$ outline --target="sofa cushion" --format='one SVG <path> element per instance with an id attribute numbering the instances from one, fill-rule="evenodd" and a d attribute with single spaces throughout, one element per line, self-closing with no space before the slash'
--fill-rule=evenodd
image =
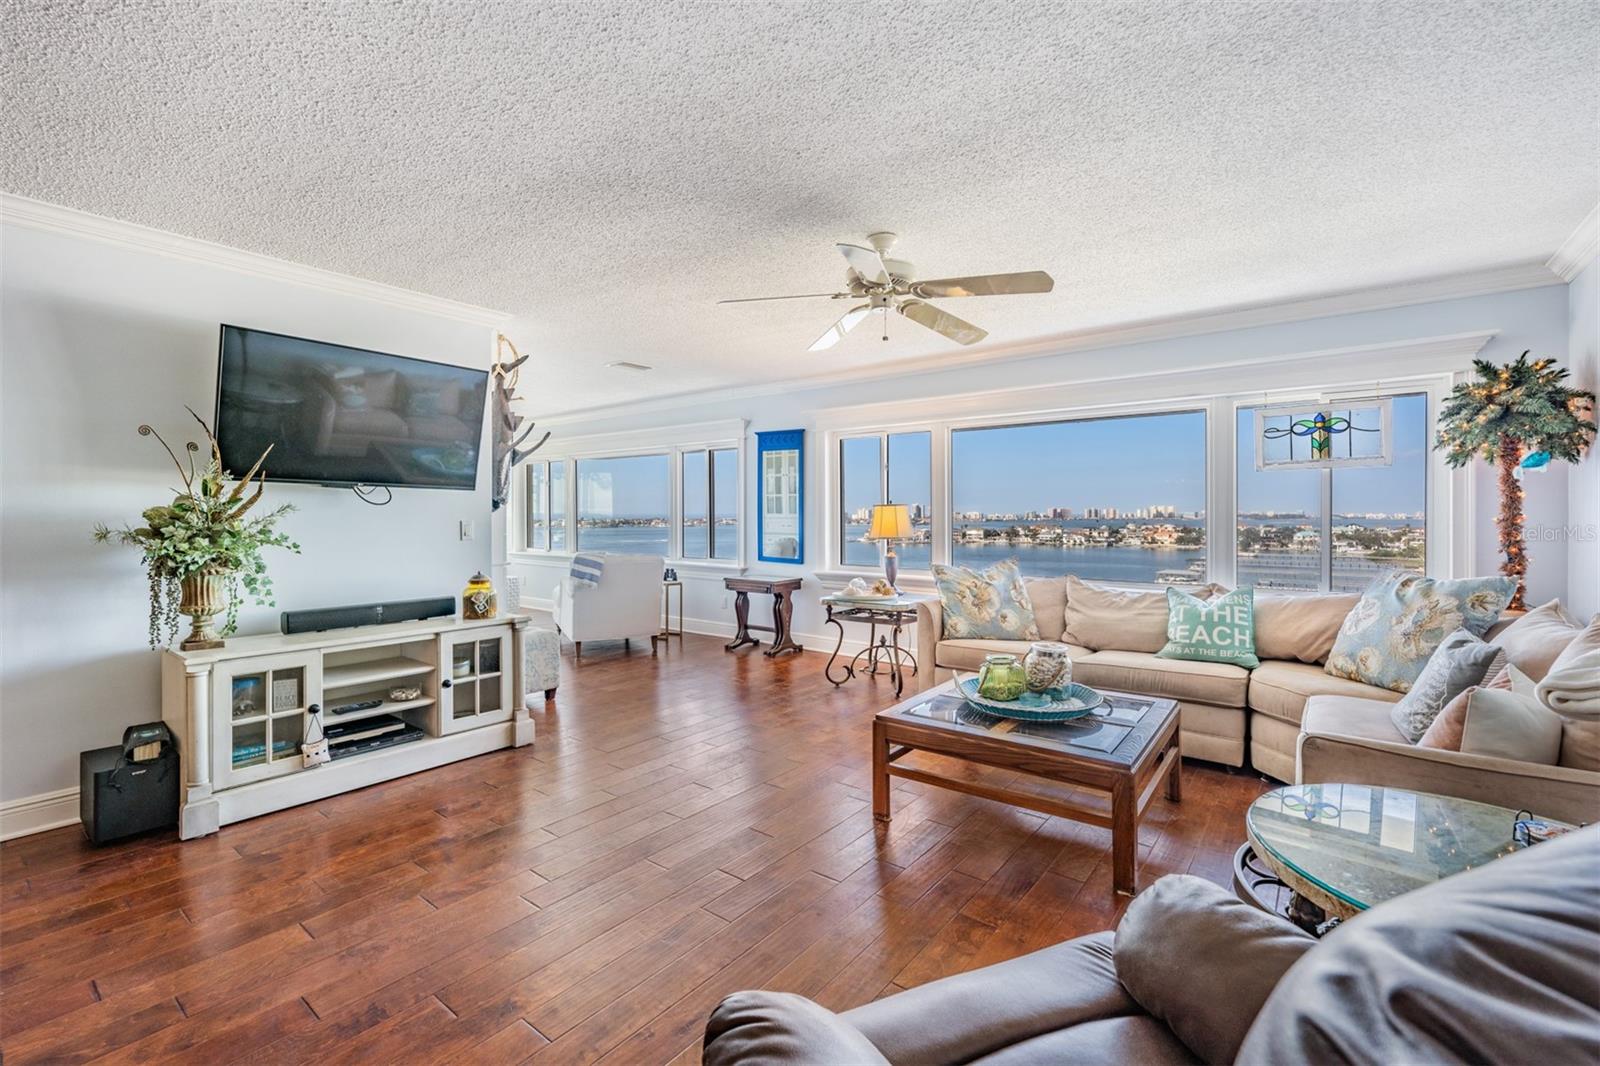
<path id="1" fill-rule="evenodd" d="M 1015 562 L 1008 560 L 978 571 L 964 567 L 933 564 L 932 571 L 942 604 L 943 636 L 960 639 L 1003 639 L 1032 641 L 1042 639 L 1028 592 Z"/>
<path id="2" fill-rule="evenodd" d="M 888 1061 L 868 1039 L 840 1016 L 804 997 L 789 993 L 766 991 L 741 991 L 725 997 L 707 1020 L 703 1041 L 703 1062 L 709 1066 L 756 1064 L 804 1066 L 810 1063 L 832 1062 L 888 1065 Z"/>
<path id="3" fill-rule="evenodd" d="M 1066 579 L 1065 624 L 1063 638 L 1066 642 L 1096 649 L 1156 653 L 1167 643 L 1168 615 L 1166 592 L 1126 590 L 1088 583 L 1070 575 Z M 1205 600 L 1221 590 L 1219 586 L 1211 585 L 1193 590 L 1193 594 Z"/>
<path id="4" fill-rule="evenodd" d="M 1259 666 L 1254 636 L 1253 588 L 1246 586 L 1205 601 L 1172 586 L 1167 589 L 1169 615 L 1167 643 L 1156 653 L 1162 658 L 1187 661 L 1227 663 L 1249 669 Z"/>
<path id="5" fill-rule="evenodd" d="M 1098 1020 L 1139 1014 L 1137 1006 L 1119 982 L 1113 956 L 1113 933 L 1104 931 L 1057 944 L 986 967 L 921 984 L 906 992 L 869 1002 L 845 1012 L 843 1019 L 866 1037 L 883 1056 L 896 1063 L 970 1063 L 1041 1036 L 1090 1024 Z"/>
<path id="6" fill-rule="evenodd" d="M 1028 653 L 1032 642 L 1025 641 L 952 639 L 939 641 L 936 650 L 937 666 L 952 669 L 975 671 L 980 668 L 986 655 L 1000 653 L 1014 654 L 1020 658 Z M 1075 664 L 1082 658 L 1092 654 L 1089 649 L 1068 644 L 1068 653 Z"/>
<path id="7" fill-rule="evenodd" d="M 1301 729 L 1306 734 L 1346 736 L 1408 746 L 1410 742 L 1397 730 L 1389 717 L 1389 706 L 1387 701 L 1343 695 L 1324 695 L 1313 696 L 1306 704 Z"/>
<path id="8" fill-rule="evenodd" d="M 1226 664 L 1163 659 L 1152 653 L 1109 650 L 1098 651 L 1073 661 L 1073 679 L 1096 688 L 1195 701 L 1226 707 L 1244 708 L 1250 672 L 1240 667 Z"/>
<path id="9" fill-rule="evenodd" d="M 1533 698 L 1504 690 L 1471 687 L 1441 712 L 1417 746 L 1509 759 L 1543 765 L 1556 765 L 1562 744 L 1562 719 Z"/>
<path id="10" fill-rule="evenodd" d="M 1491 643 L 1504 649 L 1509 663 L 1535 682 L 1542 680 L 1567 647 L 1583 632 L 1582 627 L 1568 617 L 1559 600 L 1552 600 L 1520 616 L 1508 626 L 1495 632 L 1490 639 Z"/>
<path id="11" fill-rule="evenodd" d="M 1248 706 L 1252 709 L 1297 725 L 1301 721 L 1307 701 L 1312 696 L 1327 695 L 1361 698 L 1389 704 L 1400 699 L 1400 694 L 1358 682 L 1331 676 L 1315 665 L 1296 662 L 1267 661 L 1250 674 Z"/>
<path id="12" fill-rule="evenodd" d="M 1459 629 L 1447 637 L 1435 651 L 1412 687 L 1391 709 L 1391 716 L 1397 728 L 1413 742 L 1419 741 L 1445 705 L 1458 694 L 1469 687 L 1481 684 L 1505 658 L 1505 651 L 1480 639 L 1465 629 Z"/>
<path id="13" fill-rule="evenodd" d="M 1361 598 L 1358 594 L 1296 594 L 1267 593 L 1257 589 L 1254 602 L 1256 655 L 1262 659 L 1294 660 L 1304 663 L 1324 663 L 1331 652 L 1338 633 L 1345 619 Z"/>
<path id="14" fill-rule="evenodd" d="M 1187 1066 L 1204 1062 L 1185 1047 L 1166 1025 L 1147 1015 L 1134 1014 L 1091 1021 L 1069 1028 L 1053 1031 L 1001 1049 L 992 1054 L 972 1061 L 972 1066 L 1059 1066 L 1066 1063 L 1134 1063 L 1145 1066 Z"/>
<path id="15" fill-rule="evenodd" d="M 1516 580 L 1504 577 L 1438 580 L 1400 571 L 1375 580 L 1342 625 L 1325 668 L 1330 675 L 1361 681 L 1403 693 L 1410 689 L 1435 649 L 1449 634 L 1462 627 L 1479 638 L 1492 626 L 1516 590 Z"/>
<path id="16" fill-rule="evenodd" d="M 1157 880 L 1131 902 L 1115 933 L 1114 952 L 1119 980 L 1134 999 L 1155 1018 L 1165 1022 L 1190 1049 L 1207 1063 L 1232 1063 L 1257 1014 L 1284 973 L 1318 942 L 1291 924 L 1248 903 L 1208 881 L 1189 875 L 1168 875 Z M 1183 962 L 1174 966 L 1176 946 Z"/>
<path id="17" fill-rule="evenodd" d="M 1561 1063 L 1594 1060 L 1595 1036 L 1600 1030 L 1600 985 L 1595 976 L 1596 913 L 1600 911 L 1600 828 L 1589 828 L 1512 854 L 1389 900 L 1339 927 L 1290 969 L 1265 1003 L 1235 1060 L 1241 1065 L 1327 1062 L 1416 1063 L 1452 1062 Z M 1418 829 L 1419 845 L 1434 848 L 1437 840 Z"/>
<path id="18" fill-rule="evenodd" d="M 1051 641 L 1061 641 L 1064 628 L 1067 582 L 1065 577 L 1051 578 L 1031 578 L 1025 580 L 1028 596 L 1033 608 L 1041 639 Z"/>

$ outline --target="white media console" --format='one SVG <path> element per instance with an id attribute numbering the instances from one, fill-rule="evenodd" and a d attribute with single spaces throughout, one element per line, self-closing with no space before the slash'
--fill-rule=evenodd
<path id="1" fill-rule="evenodd" d="M 162 672 L 163 718 L 178 739 L 183 779 L 179 829 L 182 840 L 210 834 L 226 824 L 380 782 L 508 746 L 532 744 L 535 725 L 524 707 L 522 673 L 524 638 L 530 618 L 516 615 L 466 622 L 453 617 L 308 633 L 232 638 L 220 649 L 164 652 Z M 319 704 L 327 726 L 391 713 L 423 731 L 421 739 L 304 768 L 301 753 L 308 707 Z M 379 705 L 338 716 L 329 709 L 382 699 Z M 394 701 L 387 695 L 394 688 L 420 688 L 415 699 Z"/>

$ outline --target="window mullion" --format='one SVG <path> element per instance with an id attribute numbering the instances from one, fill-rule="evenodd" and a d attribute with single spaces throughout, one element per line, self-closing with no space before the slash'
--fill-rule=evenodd
<path id="1" fill-rule="evenodd" d="M 1322 522 L 1321 526 L 1320 549 L 1321 587 L 1323 591 L 1332 591 L 1332 532 L 1333 504 L 1333 469 L 1324 467 L 1321 471 Z"/>

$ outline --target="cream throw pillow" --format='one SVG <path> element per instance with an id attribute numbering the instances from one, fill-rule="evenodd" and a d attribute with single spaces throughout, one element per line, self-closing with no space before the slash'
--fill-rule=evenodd
<path id="1" fill-rule="evenodd" d="M 1166 592 L 1124 590 L 1089 583 L 1068 575 L 1063 641 L 1096 650 L 1113 650 L 1157 653 L 1166 645 L 1169 613 Z M 1213 584 L 1193 589 L 1191 594 L 1205 600 L 1222 591 L 1220 586 Z"/>
<path id="2" fill-rule="evenodd" d="M 1301 594 L 1267 593 L 1257 589 L 1254 598 L 1255 652 L 1259 658 L 1322 664 L 1328 658 L 1344 620 L 1361 599 L 1360 594 Z"/>
<path id="3" fill-rule="evenodd" d="M 1492 638 L 1489 642 L 1506 650 L 1508 662 L 1535 682 L 1542 680 L 1567 647 L 1583 632 L 1582 627 L 1568 617 L 1559 600 L 1551 600 L 1519 617 Z"/>
<path id="4" fill-rule="evenodd" d="M 1469 754 L 1509 759 L 1541 765 L 1557 765 L 1563 745 L 1563 720 L 1531 697 L 1506 690 L 1473 687 L 1453 701 L 1435 721 L 1419 743 L 1419 747 L 1458 751 Z"/>

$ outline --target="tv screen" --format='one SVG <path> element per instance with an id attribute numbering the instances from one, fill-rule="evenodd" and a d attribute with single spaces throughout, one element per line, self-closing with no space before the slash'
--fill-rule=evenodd
<path id="1" fill-rule="evenodd" d="M 487 386 L 487 372 L 223 324 L 221 332 L 216 432 L 226 470 L 243 475 L 269 444 L 274 447 L 264 467 L 270 480 L 326 484 L 475 489 Z"/>

